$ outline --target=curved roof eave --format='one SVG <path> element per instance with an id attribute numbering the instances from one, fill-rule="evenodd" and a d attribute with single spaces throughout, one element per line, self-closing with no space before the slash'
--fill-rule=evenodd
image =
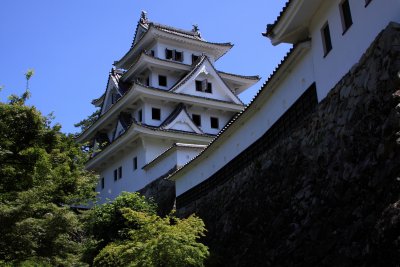
<path id="1" fill-rule="evenodd" d="M 172 32 L 166 31 L 164 31 L 158 28 L 151 24 L 150 24 L 147 31 L 143 34 L 143 35 L 129 50 L 121 59 L 113 63 L 115 67 L 124 69 L 127 60 L 128 61 L 131 56 L 143 42 L 153 31 L 158 31 L 165 34 L 174 36 L 177 38 L 182 38 L 187 42 L 191 42 L 194 44 L 201 44 L 211 46 L 209 47 L 221 48 L 222 52 L 218 54 L 217 53 L 216 60 L 221 57 L 228 51 L 233 47 L 233 44 L 229 42 L 227 43 L 219 43 L 209 42 L 197 39 L 195 39 L 176 34 Z"/>

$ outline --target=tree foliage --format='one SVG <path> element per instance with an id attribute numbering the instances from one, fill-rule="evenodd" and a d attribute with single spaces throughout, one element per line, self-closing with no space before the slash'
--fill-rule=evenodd
<path id="1" fill-rule="evenodd" d="M 91 126 L 98 118 L 100 114 L 101 109 L 98 109 L 95 111 L 90 115 L 86 118 L 75 124 L 74 125 L 75 127 L 79 127 L 81 130 L 81 132 L 83 132 Z"/>
<path id="2" fill-rule="evenodd" d="M 24 104 L 30 96 L 27 83 L 34 73 L 29 70 L 26 74 L 27 89 L 21 96 L 11 95 L 7 103 L 0 103 L 0 169 L 0 266 L 81 266 L 94 264 L 100 266 L 202 266 L 204 259 L 208 257 L 208 248 L 197 241 L 204 234 L 205 230 L 202 220 L 194 216 L 184 219 L 179 219 L 172 215 L 162 218 L 156 215 L 156 205 L 136 193 L 123 193 L 112 202 L 96 206 L 86 212 L 80 211 L 77 207 L 94 199 L 97 177 L 83 168 L 89 154 L 83 152 L 72 136 L 61 133 L 59 124 L 52 126 L 50 117 L 45 117 L 34 107 Z"/>
<path id="3" fill-rule="evenodd" d="M 93 230 L 99 231 L 104 239 L 110 240 L 107 244 L 97 255 L 94 259 L 94 266 L 203 266 L 203 262 L 209 255 L 208 248 L 197 240 L 204 235 L 205 229 L 203 221 L 194 215 L 186 219 L 179 219 L 172 214 L 163 218 L 159 217 L 155 212 L 154 205 L 146 203 L 145 199 L 136 193 L 125 193 L 121 196 L 116 198 L 115 201 L 95 208 L 91 216 L 92 220 Z M 108 224 L 111 228 L 111 235 L 101 229 Z"/>
<path id="4" fill-rule="evenodd" d="M 28 87 L 24 94 L 20 97 L 12 95 L 7 103 L 0 103 L 0 159 L 0 225 L 0 264 L 20 265 L 24 263 L 28 265 L 33 262 L 45 266 L 73 265 L 79 262 L 82 240 L 84 236 L 81 222 L 77 213 L 71 207 L 85 202 L 94 196 L 93 189 L 97 178 L 84 170 L 84 164 L 86 157 L 71 137 L 61 133 L 59 125 L 51 126 L 50 120 L 33 107 L 24 104 L 29 97 Z M 26 76 L 27 80 L 32 76 L 33 72 L 28 72 Z"/>
<path id="5" fill-rule="evenodd" d="M 105 247 L 109 243 L 126 238 L 125 234 L 132 225 L 126 225 L 126 221 L 121 211 L 122 208 L 129 208 L 133 210 L 140 211 L 149 214 L 156 214 L 156 205 L 137 193 L 130 193 L 124 192 L 111 202 L 105 203 L 101 205 L 94 206 L 91 210 L 87 212 L 85 220 L 86 224 L 85 228 L 88 235 L 92 236 L 96 243 L 92 243 L 91 246 L 88 246 L 85 254 L 85 261 L 91 263 L 99 251 Z"/>

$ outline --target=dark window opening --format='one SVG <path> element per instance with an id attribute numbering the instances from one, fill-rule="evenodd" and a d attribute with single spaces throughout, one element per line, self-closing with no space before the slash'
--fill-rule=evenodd
<path id="1" fill-rule="evenodd" d="M 182 62 L 183 60 L 183 52 L 175 50 L 167 49 L 166 50 L 166 59 L 171 60 Z"/>
<path id="2" fill-rule="evenodd" d="M 211 128 L 215 129 L 219 129 L 219 122 L 218 118 L 212 117 L 210 117 Z"/>
<path id="3" fill-rule="evenodd" d="M 201 81 L 197 80 L 195 82 L 196 91 L 199 91 L 208 93 L 212 93 L 212 84 L 205 79 Z"/>
<path id="4" fill-rule="evenodd" d="M 192 54 L 192 64 L 193 64 L 198 60 L 199 56 L 197 55 Z"/>
<path id="5" fill-rule="evenodd" d="M 323 42 L 324 52 L 324 56 L 326 56 L 332 49 L 332 45 L 330 33 L 329 25 L 327 22 L 321 30 Z"/>
<path id="6" fill-rule="evenodd" d="M 167 86 L 167 78 L 168 77 L 161 75 L 158 76 L 159 84 L 161 86 Z"/>
<path id="7" fill-rule="evenodd" d="M 343 30 L 343 34 L 348 30 L 353 23 L 351 13 L 349 2 L 350 1 L 346 0 L 342 2 L 341 1 L 340 7 L 341 15 Z"/>
<path id="8" fill-rule="evenodd" d="M 205 90 L 206 93 L 212 93 L 212 84 L 208 82 L 207 84 L 207 88 Z"/>
<path id="9" fill-rule="evenodd" d="M 121 179 L 122 177 L 122 167 L 121 165 L 118 169 L 118 178 Z"/>
<path id="10" fill-rule="evenodd" d="M 146 86 L 149 86 L 150 84 L 150 77 L 147 77 L 146 80 Z"/>
<path id="11" fill-rule="evenodd" d="M 151 50 L 151 53 L 150 53 L 153 58 L 155 55 L 155 51 L 153 50 Z"/>
<path id="12" fill-rule="evenodd" d="M 103 176 L 101 179 L 101 189 L 104 189 L 105 185 L 105 180 Z"/>
<path id="13" fill-rule="evenodd" d="M 161 120 L 161 110 L 158 108 L 152 108 L 152 119 L 155 120 Z"/>
<path id="14" fill-rule="evenodd" d="M 183 61 L 183 53 L 181 52 L 175 51 L 175 60 L 181 62 Z"/>
<path id="15" fill-rule="evenodd" d="M 143 117 L 142 116 L 142 110 L 139 110 L 138 113 L 138 121 L 141 122 L 142 122 Z"/>
<path id="16" fill-rule="evenodd" d="M 114 181 L 117 181 L 118 177 L 118 172 L 116 168 L 114 171 Z"/>
<path id="17" fill-rule="evenodd" d="M 196 91 L 202 91 L 202 82 L 197 80 L 195 82 L 196 87 Z"/>
<path id="18" fill-rule="evenodd" d="M 138 168 L 138 164 L 137 157 L 134 157 L 133 160 L 133 170 L 136 170 Z"/>
<path id="19" fill-rule="evenodd" d="M 195 125 L 200 127 L 201 125 L 201 116 L 197 114 L 192 114 L 192 119 Z"/>
<path id="20" fill-rule="evenodd" d="M 166 50 L 166 59 L 172 59 L 173 57 L 173 50 L 167 49 Z"/>

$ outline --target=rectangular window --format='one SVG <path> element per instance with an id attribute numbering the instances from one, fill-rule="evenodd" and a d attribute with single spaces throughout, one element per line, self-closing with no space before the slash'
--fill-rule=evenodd
<path id="1" fill-rule="evenodd" d="M 153 58 L 155 55 L 155 51 L 153 50 L 151 50 L 151 53 L 150 53 Z"/>
<path id="2" fill-rule="evenodd" d="M 195 125 L 200 127 L 201 125 L 201 116 L 197 114 L 192 114 L 192 119 Z"/>
<path id="3" fill-rule="evenodd" d="M 165 55 L 166 59 L 173 59 L 173 50 L 167 49 L 166 50 L 166 57 Z"/>
<path id="4" fill-rule="evenodd" d="M 197 80 L 195 81 L 196 91 L 202 91 L 202 82 Z"/>
<path id="5" fill-rule="evenodd" d="M 116 168 L 114 171 L 114 181 L 117 181 L 118 177 L 118 172 Z"/>
<path id="6" fill-rule="evenodd" d="M 101 179 L 101 189 L 104 189 L 105 185 L 105 180 L 103 176 Z"/>
<path id="7" fill-rule="evenodd" d="M 122 167 L 121 165 L 118 169 L 118 178 L 121 179 L 122 177 Z"/>
<path id="8" fill-rule="evenodd" d="M 341 2 L 339 6 L 340 8 L 341 18 L 342 22 L 343 34 L 349 29 L 353 22 L 352 19 L 350 7 L 349 2 L 348 0 L 345 0 Z"/>
<path id="9" fill-rule="evenodd" d="M 206 93 L 212 93 L 212 84 L 208 82 L 207 84 L 207 88 L 205 90 Z"/>
<path id="10" fill-rule="evenodd" d="M 152 108 L 152 119 L 155 120 L 161 120 L 161 110 L 158 108 Z"/>
<path id="11" fill-rule="evenodd" d="M 150 78 L 149 75 L 146 79 L 146 86 L 150 86 Z"/>
<path id="12" fill-rule="evenodd" d="M 201 81 L 197 80 L 195 82 L 196 91 L 199 91 L 208 93 L 212 93 L 212 84 L 205 79 Z"/>
<path id="13" fill-rule="evenodd" d="M 137 157 L 134 157 L 133 160 L 133 170 L 137 170 L 138 166 L 138 162 Z"/>
<path id="14" fill-rule="evenodd" d="M 332 49 L 332 45 L 330 33 L 329 24 L 327 23 L 322 27 L 321 32 L 323 42 L 324 52 L 324 56 L 326 56 Z"/>
<path id="15" fill-rule="evenodd" d="M 138 113 L 138 121 L 141 122 L 142 122 L 143 117 L 142 112 L 142 110 L 139 110 Z"/>
<path id="16" fill-rule="evenodd" d="M 165 58 L 171 60 L 182 62 L 183 60 L 183 52 L 175 50 L 167 49 L 166 48 L 166 53 Z"/>
<path id="17" fill-rule="evenodd" d="M 183 52 L 181 52 L 175 51 L 175 61 L 177 61 L 182 62 L 183 60 Z"/>
<path id="18" fill-rule="evenodd" d="M 168 77 L 161 75 L 158 76 L 159 84 L 161 86 L 167 86 L 167 78 Z"/>
<path id="19" fill-rule="evenodd" d="M 219 122 L 218 118 L 214 117 L 210 117 L 211 128 L 215 129 L 219 129 Z"/>
<path id="20" fill-rule="evenodd" d="M 192 64 L 193 64 L 198 60 L 199 56 L 197 55 L 192 54 Z"/>

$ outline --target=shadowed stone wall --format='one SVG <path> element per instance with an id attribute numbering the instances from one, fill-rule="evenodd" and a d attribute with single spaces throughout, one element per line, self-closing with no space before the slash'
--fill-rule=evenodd
<path id="1" fill-rule="evenodd" d="M 183 217 L 195 212 L 205 221 L 208 232 L 204 242 L 211 248 L 212 256 L 208 265 L 213 266 L 400 266 L 400 137 L 396 133 L 400 130 L 399 115 L 395 108 L 400 109 L 400 80 L 398 76 L 400 69 L 400 26 L 392 23 L 377 38 L 361 59 L 318 106 L 316 110 L 307 121 L 287 138 L 282 140 L 275 146 L 253 160 L 251 164 L 204 196 L 177 211 Z"/>

